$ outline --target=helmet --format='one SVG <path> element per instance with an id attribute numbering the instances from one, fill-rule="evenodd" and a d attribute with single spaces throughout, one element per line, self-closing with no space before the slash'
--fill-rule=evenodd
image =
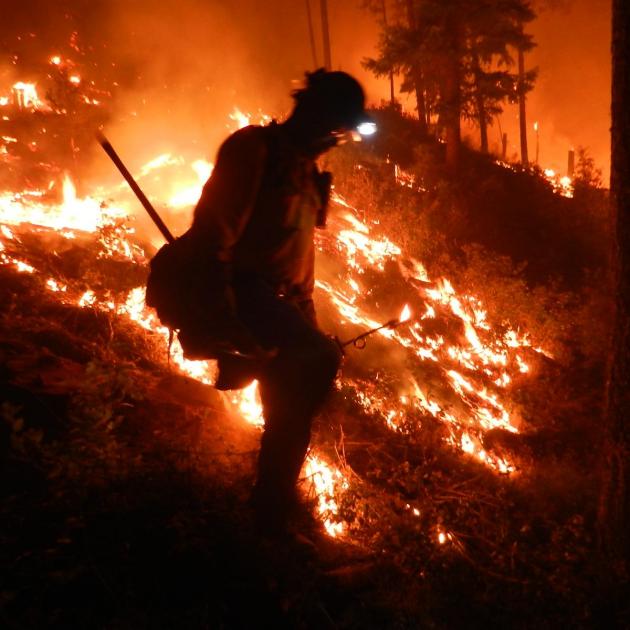
<path id="1" fill-rule="evenodd" d="M 370 123 L 371 119 L 365 111 L 365 94 L 359 82 L 347 73 L 340 71 L 328 71 L 321 69 L 306 74 L 306 86 L 294 92 L 293 96 L 296 102 L 296 108 L 316 116 L 332 129 L 354 129 L 364 123 Z"/>

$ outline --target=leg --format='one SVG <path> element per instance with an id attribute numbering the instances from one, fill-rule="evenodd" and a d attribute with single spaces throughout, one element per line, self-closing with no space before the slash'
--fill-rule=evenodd
<path id="1" fill-rule="evenodd" d="M 270 524 L 282 526 L 295 499 L 295 488 L 309 443 L 312 420 L 329 392 L 340 363 L 341 354 L 336 344 L 308 323 L 298 308 L 279 299 L 263 286 L 249 287 L 237 292 L 239 315 L 263 346 L 278 348 L 278 355 L 258 373 L 265 418 L 265 429 L 261 441 L 255 499 L 270 520 Z"/>

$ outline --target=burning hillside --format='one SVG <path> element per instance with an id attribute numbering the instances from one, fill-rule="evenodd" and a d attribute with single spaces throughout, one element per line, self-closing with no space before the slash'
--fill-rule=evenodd
<path id="1" fill-rule="evenodd" d="M 510 390 L 524 378 L 530 378 L 542 352 L 525 333 L 504 325 L 496 330 L 489 325 L 484 305 L 473 296 L 458 292 L 446 278 L 430 279 L 421 262 L 407 255 L 379 229 L 378 217 L 368 217 L 335 195 L 328 230 L 318 233 L 318 276 L 316 297 L 322 325 L 343 340 L 382 326 L 386 320 L 396 325 L 382 327 L 363 353 L 348 343 L 346 362 L 337 383 L 340 394 L 356 405 L 356 412 L 377 416 L 393 432 L 419 431 L 428 419 L 442 425 L 445 447 L 455 449 L 501 473 L 514 473 L 515 463 L 486 448 L 483 435 L 495 429 L 516 433 L 519 429 L 518 409 L 510 400 Z M 38 277 L 43 289 L 53 292 L 62 303 L 111 312 L 163 337 L 166 348 L 169 331 L 160 325 L 154 313 L 144 307 L 144 277 L 148 254 L 134 233 L 134 209 L 123 188 L 96 188 L 93 194 L 80 198 L 67 174 L 62 180 L 53 166 L 46 188 L 4 190 L 0 193 L 1 263 Z M 163 154 L 149 161 L 135 173 L 140 184 L 149 177 L 158 182 L 175 210 L 192 206 L 213 166 L 202 160 L 188 161 L 172 154 Z M 337 519 L 337 496 L 350 482 L 335 465 L 313 450 L 306 465 L 305 476 L 312 480 L 320 497 L 319 509 L 332 536 L 345 528 Z M 89 253 L 97 260 L 110 260 L 120 271 L 97 286 L 58 267 L 54 260 L 76 240 L 93 242 Z M 262 424 L 255 386 L 228 396 L 237 414 L 258 425 Z M 214 363 L 186 361 L 176 343 L 170 357 L 180 370 L 204 383 L 212 383 L 215 375 Z M 34 255 L 29 246 L 35 237 L 55 242 L 48 255 Z M 250 120 L 237 110 L 233 118 L 242 126 Z M 138 278 L 138 286 L 128 287 L 128 278 Z M 10 161 L 12 156 L 6 151 L 2 159 Z M 20 100 L 13 107 L 24 108 Z"/>
<path id="2" fill-rule="evenodd" d="M 232 2 L 95 2 L 29 0 L 7 10 L 0 32 L 0 407 L 0 540 L 0 624 L 9 627 L 488 627 L 590 626 L 615 597 L 628 604 L 593 554 L 599 481 L 606 344 L 610 327 L 608 191 L 603 188 L 598 144 L 581 148 L 594 111 L 582 98 L 583 120 L 561 128 L 554 122 L 571 114 L 542 107 L 567 81 L 552 79 L 548 41 L 525 0 L 507 2 L 516 12 L 486 3 L 477 19 L 473 5 L 437 2 L 365 2 L 363 9 L 327 2 Z M 216 362 L 187 360 L 177 338 L 145 303 L 149 262 L 165 240 L 99 146 L 105 133 L 172 234 L 186 232 L 204 184 L 213 173 L 215 147 L 236 130 L 285 118 L 289 81 L 318 64 L 320 34 L 328 67 L 349 70 L 368 89 L 373 135 L 328 152 L 331 145 L 360 135 L 359 120 L 320 129 L 325 146 L 282 126 L 308 163 L 311 189 L 296 213 L 330 197 L 326 226 L 315 231 L 315 304 L 320 328 L 335 339 L 344 356 L 329 399 L 311 428 L 310 447 L 297 484 L 304 500 L 281 533 L 266 531 L 259 515 L 275 514 L 273 493 L 252 497 L 264 421 L 258 382 L 234 391 L 218 392 Z M 313 72 L 293 94 L 295 108 L 316 77 L 339 73 Z M 303 184 L 264 182 L 287 199 Z M 312 224 L 292 215 L 284 230 L 310 230 Z M 385 46 L 380 63 L 370 65 L 379 30 Z M 308 377 L 301 380 L 307 394 L 318 389 Z M 326 118 L 318 101 L 310 118 Z M 600 599 L 592 603 L 594 583 L 600 583 Z"/>

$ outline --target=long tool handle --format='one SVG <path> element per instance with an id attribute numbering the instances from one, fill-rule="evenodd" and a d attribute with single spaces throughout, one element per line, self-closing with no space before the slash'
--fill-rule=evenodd
<path id="1" fill-rule="evenodd" d="M 97 132 L 97 139 L 107 154 L 114 163 L 137 197 L 168 243 L 172 243 L 175 239 L 173 235 L 163 221 L 151 203 L 143 192 L 114 149 L 111 144 L 102 133 Z"/>

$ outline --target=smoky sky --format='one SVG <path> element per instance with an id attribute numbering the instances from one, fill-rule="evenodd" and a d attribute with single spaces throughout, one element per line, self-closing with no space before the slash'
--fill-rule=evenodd
<path id="1" fill-rule="evenodd" d="M 71 55 L 68 42 L 72 32 L 78 32 L 78 43 L 86 58 L 85 79 L 106 77 L 117 82 L 116 103 L 120 115 L 112 117 L 111 132 L 126 150 L 146 155 L 175 145 L 212 158 L 220 140 L 228 133 L 225 123 L 234 106 L 251 111 L 259 109 L 281 118 L 291 106 L 289 94 L 306 71 L 314 67 L 309 38 L 305 0 L 58 0 L 2 0 L 0 34 L 3 52 L 0 80 L 13 54 L 21 55 L 21 70 L 28 72 L 31 61 L 64 48 Z M 536 141 L 532 123 L 538 121 L 540 165 L 565 171 L 568 149 L 586 145 L 607 176 L 609 159 L 610 49 L 611 0 L 542 0 L 535 4 L 540 16 L 528 27 L 538 46 L 527 57 L 528 66 L 539 68 L 539 79 L 528 99 L 529 156 L 535 157 Z M 333 67 L 355 73 L 364 84 L 370 101 L 376 105 L 390 94 L 387 81 L 374 78 L 361 68 L 361 59 L 374 55 L 379 30 L 373 16 L 360 9 L 361 0 L 329 0 Z M 491 147 L 498 149 L 501 131 L 508 132 L 508 157 L 518 156 L 518 111 L 508 106 L 490 130 Z M 310 0 L 319 64 L 322 60 L 319 0 Z M 413 99 L 399 95 L 407 111 L 413 109 Z M 473 145 L 477 142 L 475 130 L 467 130 Z"/>

